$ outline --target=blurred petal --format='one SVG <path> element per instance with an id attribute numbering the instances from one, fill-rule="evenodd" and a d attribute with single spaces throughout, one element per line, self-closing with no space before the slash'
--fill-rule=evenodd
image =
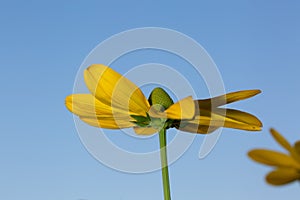
<path id="1" fill-rule="evenodd" d="M 266 181 L 271 184 L 274 185 L 281 185 L 289 183 L 300 179 L 300 173 L 296 169 L 290 168 L 279 168 L 269 173 L 266 177 Z"/>
<path id="2" fill-rule="evenodd" d="M 288 141 L 278 132 L 274 129 L 270 129 L 270 131 L 274 139 L 284 148 L 289 151 L 291 151 L 292 147 Z"/>
<path id="3" fill-rule="evenodd" d="M 119 129 L 133 127 L 134 125 L 134 124 L 130 122 L 126 119 L 118 118 L 120 119 L 109 117 L 102 118 L 92 117 L 80 117 L 81 120 L 88 124 L 92 126 L 104 128 L 111 129 Z"/>
<path id="4" fill-rule="evenodd" d="M 194 101 L 191 96 L 185 98 L 170 106 L 165 112 L 167 116 L 167 118 L 172 119 L 193 119 L 195 114 L 195 106 Z"/>
<path id="5" fill-rule="evenodd" d="M 274 151 L 261 149 L 256 149 L 249 152 L 248 155 L 251 158 L 255 161 L 260 163 L 272 166 L 285 167 L 289 167 L 293 168 L 300 169 L 300 164 L 291 157 L 285 154 Z"/>
<path id="6" fill-rule="evenodd" d="M 107 105 L 128 111 L 137 115 L 145 116 L 150 106 L 147 100 L 140 89 L 133 83 L 129 80 L 110 68 L 106 66 L 99 64 L 94 64 L 87 68 L 84 73 L 84 78 L 87 86 L 90 92 L 100 101 Z"/>
<path id="7" fill-rule="evenodd" d="M 294 144 L 294 148 L 298 155 L 300 155 L 300 141 L 298 141 Z"/>
<path id="8" fill-rule="evenodd" d="M 290 155 L 296 160 L 300 163 L 300 155 L 295 148 L 291 146 L 289 142 L 278 132 L 274 129 L 270 129 L 270 131 L 274 139 L 284 148 L 288 151 L 289 151 Z"/>
<path id="9" fill-rule="evenodd" d="M 290 151 L 290 155 L 296 160 L 297 160 L 300 165 L 300 141 L 299 141 L 297 142 L 296 142 Z"/>
<path id="10" fill-rule="evenodd" d="M 244 91 L 239 91 L 230 93 L 212 98 L 208 99 L 200 100 L 198 100 L 198 102 L 200 109 L 203 108 L 211 108 L 212 104 L 215 107 L 221 106 L 226 104 L 230 104 L 230 103 L 246 99 L 254 96 L 262 92 L 259 90 L 242 90 Z"/>
<path id="11" fill-rule="evenodd" d="M 156 129 L 149 127 L 136 127 L 138 126 L 134 127 L 133 128 L 136 134 L 141 135 L 151 135 L 158 132 Z"/>

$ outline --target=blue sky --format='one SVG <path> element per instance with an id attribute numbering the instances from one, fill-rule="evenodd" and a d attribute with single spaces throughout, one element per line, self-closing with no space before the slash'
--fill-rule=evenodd
<path id="1" fill-rule="evenodd" d="M 173 199 L 262 199 L 278 200 L 284 198 L 295 199 L 299 197 L 299 184 L 295 183 L 282 187 L 269 186 L 264 181 L 264 175 L 271 169 L 252 162 L 245 156 L 249 150 L 258 147 L 280 149 L 270 137 L 268 129 L 275 126 L 289 141 L 293 142 L 300 139 L 299 122 L 299 104 L 300 28 L 300 3 L 296 1 L 257 1 L 192 1 L 188 2 L 160 1 L 106 1 L 57 1 L 12 1 L 0 3 L 0 22 L 1 26 L 0 39 L 1 71 L 0 88 L 2 92 L 0 102 L 2 114 L 0 140 L 1 165 L 0 170 L 0 197 L 7 200 L 28 199 L 32 200 L 69 199 L 75 200 L 120 199 L 162 199 L 161 178 L 159 171 L 151 173 L 135 175 L 118 172 L 101 164 L 90 155 L 80 141 L 76 131 L 72 116 L 64 106 L 64 98 L 72 93 L 73 85 L 77 71 L 84 59 L 95 46 L 112 35 L 133 28 L 153 26 L 177 30 L 193 38 L 205 48 L 219 68 L 227 91 L 258 88 L 264 92 L 255 98 L 230 106 L 251 112 L 258 116 L 264 123 L 263 131 L 255 133 L 226 129 L 211 154 L 203 160 L 198 159 L 199 148 L 204 137 L 199 135 L 185 154 L 170 167 Z M 155 62 L 166 60 L 147 56 L 145 51 L 145 57 L 136 56 L 139 61 L 132 61 L 130 55 L 115 63 L 114 69 L 118 69 L 117 64 Z M 203 91 L 203 97 L 207 97 L 207 89 L 194 85 L 200 95 Z M 117 140 L 119 131 L 116 131 L 113 139 Z"/>

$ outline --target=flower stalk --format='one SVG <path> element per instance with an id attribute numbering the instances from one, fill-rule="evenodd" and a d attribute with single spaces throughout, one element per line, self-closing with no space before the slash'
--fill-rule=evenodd
<path id="1" fill-rule="evenodd" d="M 160 148 L 160 152 L 162 172 L 163 189 L 164 193 L 164 200 L 171 200 L 170 187 L 169 179 L 168 164 L 167 155 L 166 138 L 166 128 L 162 128 L 159 133 Z"/>

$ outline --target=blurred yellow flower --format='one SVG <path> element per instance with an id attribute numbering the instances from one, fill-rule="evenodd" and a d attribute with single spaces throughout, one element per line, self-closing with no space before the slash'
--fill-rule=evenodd
<path id="1" fill-rule="evenodd" d="M 275 167 L 275 169 L 269 173 L 268 173 L 266 177 L 266 181 L 270 184 L 275 185 L 282 185 L 287 184 L 300 179 L 300 141 L 297 141 L 293 146 L 281 135 L 275 130 L 271 129 L 270 131 L 273 137 L 283 148 L 287 150 L 288 154 L 286 154 L 275 151 L 263 149 L 254 149 L 248 153 L 249 157 L 255 161 L 263 164 Z"/>
<path id="2" fill-rule="evenodd" d="M 93 64 L 84 71 L 84 80 L 91 94 L 73 94 L 67 97 L 65 101 L 66 106 L 71 112 L 80 117 L 80 119 L 90 125 L 103 128 L 114 129 L 119 129 L 133 127 L 137 134 L 153 134 L 157 132 L 162 128 L 170 128 L 174 127 L 180 130 L 195 133 L 209 133 L 221 127 L 232 128 L 253 131 L 261 130 L 262 124 L 259 119 L 248 113 L 236 110 L 223 108 L 218 108 L 220 106 L 255 96 L 261 90 L 248 90 L 235 92 L 209 99 L 201 100 L 193 100 L 191 96 L 185 98 L 175 103 L 163 89 L 159 88 L 155 88 L 152 92 L 148 101 L 142 92 L 136 85 L 126 78 L 108 67 L 100 64 Z"/>

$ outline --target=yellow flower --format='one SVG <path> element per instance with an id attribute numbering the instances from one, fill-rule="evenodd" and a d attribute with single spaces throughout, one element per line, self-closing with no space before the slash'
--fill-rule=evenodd
<path id="1" fill-rule="evenodd" d="M 261 149 L 254 149 L 248 153 L 249 157 L 255 161 L 263 164 L 275 167 L 275 169 L 269 173 L 268 173 L 266 177 L 266 181 L 270 184 L 275 185 L 282 185 L 287 184 L 300 179 L 300 141 L 297 141 L 293 146 L 281 135 L 275 130 L 271 129 L 270 131 L 274 139 L 284 148 L 288 151 L 288 154 L 281 153 L 276 151 Z"/>
<path id="2" fill-rule="evenodd" d="M 209 133 L 221 127 L 225 127 L 245 130 L 256 131 L 261 130 L 262 124 L 254 115 L 240 111 L 231 109 L 219 108 L 220 106 L 248 98 L 249 98 L 261 92 L 258 90 L 248 90 L 231 93 L 210 99 L 200 100 L 193 100 L 191 96 L 185 98 L 175 103 L 163 89 L 159 88 L 155 88 L 152 92 L 148 101 L 142 92 L 136 85 L 126 78 L 108 67 L 100 64 L 93 64 L 84 71 L 84 80 L 91 94 L 72 94 L 66 98 L 66 106 L 71 112 L 80 117 L 80 119 L 90 125 L 103 128 L 114 129 L 119 129 L 133 127 L 136 134 L 152 134 L 159 131 L 162 128 L 170 128 L 174 127 L 180 130 L 195 133 Z M 211 106 L 215 106 L 213 110 Z"/>

